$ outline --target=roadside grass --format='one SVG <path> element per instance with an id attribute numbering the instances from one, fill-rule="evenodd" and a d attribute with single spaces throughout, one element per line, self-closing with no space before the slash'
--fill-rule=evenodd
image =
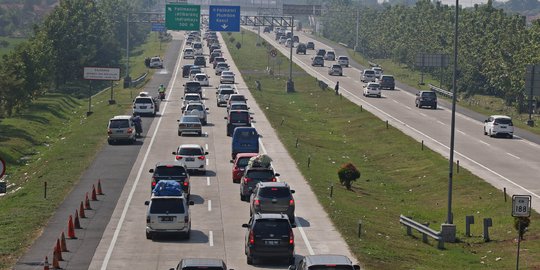
<path id="1" fill-rule="evenodd" d="M 266 58 L 266 48 L 255 46 L 257 36 L 246 31 L 243 47 L 239 51 L 226 39 L 234 60 L 241 71 L 248 71 L 243 76 L 257 102 L 274 128 L 335 225 L 347 242 L 352 251 L 366 269 L 510 269 L 515 267 L 516 233 L 510 213 L 511 201 L 505 202 L 501 192 L 463 168 L 454 173 L 453 204 L 454 221 L 457 226 L 459 243 L 445 245 L 446 250 L 438 250 L 433 240 L 428 244 L 422 243 L 420 234 L 414 233 L 416 237 L 407 237 L 405 228 L 399 224 L 399 215 L 404 214 L 422 222 L 429 222 L 431 228 L 438 230 L 446 218 L 447 196 L 448 162 L 444 157 L 426 148 L 422 151 L 419 143 L 377 118 L 346 99 L 340 99 L 331 91 L 323 91 L 319 89 L 314 78 L 306 74 L 294 77 L 296 92 L 288 95 L 285 90 L 286 77 L 274 77 L 249 70 L 265 70 L 266 61 L 253 61 Z M 534 212 L 529 230 L 521 247 L 521 266 L 531 270 L 540 267 L 539 215 Z M 362 174 L 351 192 L 340 186 L 337 176 L 339 165 L 350 161 L 358 167 Z M 493 218 L 493 225 L 490 229 L 491 242 L 484 243 L 482 236 L 482 218 Z M 472 237 L 465 237 L 465 215 L 474 215 L 477 223 L 472 226 Z M 362 234 L 359 239 L 357 235 L 358 220 L 362 220 Z M 255 90 L 255 79 L 262 83 L 262 91 Z M 329 186 L 334 184 L 333 198 L 329 198 Z M 294 72 L 303 72 L 298 66 L 294 65 Z M 287 63 L 285 57 L 279 53 L 282 63 Z M 236 40 L 242 37 L 238 34 L 234 34 Z M 295 143 L 298 138 L 299 146 L 295 149 Z M 308 156 L 312 164 L 307 165 Z"/>
<path id="2" fill-rule="evenodd" d="M 1 46 L 0 47 L 0 57 L 9 53 L 10 51 L 14 50 L 17 45 L 27 40 L 26 38 L 16 38 L 0 36 L 0 42 L 2 42 L 6 41 L 8 45 L 7 47 Z"/>
<path id="3" fill-rule="evenodd" d="M 93 161 L 95 156 L 106 141 L 106 123 L 112 116 L 127 113 L 131 107 L 131 90 L 123 89 L 118 85 L 114 87 L 117 104 L 109 106 L 110 91 L 106 90 L 99 93 L 92 98 L 92 116 L 86 117 L 88 99 L 76 99 L 67 95 L 55 94 L 48 94 L 38 99 L 22 112 L 13 117 L 0 120 L 0 154 L 7 162 L 8 183 L 15 185 L 7 191 L 22 187 L 18 191 L 0 198 L 0 269 L 12 269 L 17 260 L 40 234 L 42 229 L 85 170 Z M 159 44 L 150 37 L 147 42 L 139 49 L 150 55 L 159 54 Z M 133 70 L 144 70 L 144 61 L 132 61 Z M 48 184 L 47 199 L 44 199 L 43 189 L 44 181 Z M 162 53 L 167 47 L 166 42 L 162 47 Z"/>

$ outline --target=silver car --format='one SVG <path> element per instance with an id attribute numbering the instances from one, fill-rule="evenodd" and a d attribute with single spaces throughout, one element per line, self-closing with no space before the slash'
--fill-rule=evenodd
<path id="1" fill-rule="evenodd" d="M 202 103 L 202 100 L 199 94 L 186 94 L 185 96 L 181 98 L 183 100 L 182 109 L 182 113 L 184 111 L 186 106 L 190 103 Z"/>
<path id="2" fill-rule="evenodd" d="M 135 126 L 133 121 L 133 117 L 129 115 L 121 115 L 113 117 L 109 120 L 108 127 L 108 143 L 111 144 L 117 141 L 126 141 L 132 143 L 136 142 L 136 135 Z"/>
<path id="3" fill-rule="evenodd" d="M 295 201 L 292 194 L 296 192 L 290 189 L 290 186 L 284 182 L 259 182 L 255 187 L 250 198 L 250 217 L 255 213 L 282 213 L 287 214 L 291 224 L 294 224 Z"/>
<path id="4" fill-rule="evenodd" d="M 198 116 L 196 115 L 182 115 L 180 119 L 176 121 L 178 121 L 178 136 L 182 136 L 183 133 L 195 133 L 200 136 L 202 135 L 202 125 L 200 120 Z"/>
<path id="5" fill-rule="evenodd" d="M 230 95 L 235 94 L 236 94 L 236 90 L 234 86 L 230 84 L 221 84 L 217 89 L 216 94 L 217 102 L 217 106 L 219 107 L 223 104 L 227 105 Z"/>
<path id="6" fill-rule="evenodd" d="M 202 125 L 206 125 L 207 123 L 207 114 L 208 108 L 205 107 L 204 103 L 191 103 L 187 105 L 185 109 L 184 114 L 189 115 L 194 115 L 198 116 L 200 121 L 201 121 Z"/>

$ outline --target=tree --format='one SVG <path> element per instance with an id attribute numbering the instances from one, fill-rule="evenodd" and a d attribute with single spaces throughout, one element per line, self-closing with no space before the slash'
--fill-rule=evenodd
<path id="1" fill-rule="evenodd" d="M 361 176 L 360 172 L 353 164 L 349 162 L 342 165 L 338 171 L 338 175 L 341 185 L 343 185 L 349 190 L 351 189 L 352 183 L 352 182 L 357 180 Z"/>

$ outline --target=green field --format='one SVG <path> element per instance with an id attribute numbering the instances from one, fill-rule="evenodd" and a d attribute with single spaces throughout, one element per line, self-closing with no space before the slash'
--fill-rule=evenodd
<path id="1" fill-rule="evenodd" d="M 123 114 L 131 108 L 131 90 L 126 90 L 117 85 L 115 91 L 116 105 L 107 105 L 110 94 L 108 90 L 101 92 L 91 99 L 93 115 L 86 117 L 88 100 L 75 98 L 59 94 L 48 94 L 38 99 L 27 109 L 12 118 L 0 119 L 0 154 L 8 163 L 8 182 L 22 188 L 14 194 L 3 197 L 0 201 L 0 269 L 11 269 L 16 261 L 39 234 L 44 226 L 84 171 L 92 162 L 96 154 L 106 141 L 105 123 L 114 115 Z M 149 38 L 148 43 L 137 49 L 148 55 L 163 54 L 167 44 L 163 44 L 163 50 L 159 52 L 159 43 L 153 38 Z M 131 59 L 132 70 L 141 73 L 145 70 L 144 61 Z M 48 198 L 43 200 L 43 185 L 45 181 L 48 185 Z"/>
<path id="2" fill-rule="evenodd" d="M 314 79 L 294 64 L 296 92 L 291 94 L 285 92 L 286 77 L 273 77 L 264 74 L 267 61 L 253 61 L 253 59 L 266 59 L 266 47 L 255 47 L 256 35 L 245 32 L 242 47 L 239 51 L 229 43 L 230 36 L 224 35 L 233 57 L 250 89 L 255 89 L 255 81 L 260 80 L 263 91 L 250 91 L 256 100 L 296 163 L 335 225 L 363 266 L 367 269 L 515 269 L 516 234 L 510 214 L 511 202 L 505 203 L 503 193 L 462 168 L 454 174 L 453 204 L 454 220 L 457 226 L 459 242 L 454 244 L 445 243 L 446 250 L 438 250 L 432 240 L 429 245 L 422 243 L 421 236 L 416 233 L 416 238 L 408 237 L 404 228 L 399 223 L 399 215 L 404 214 L 422 222 L 429 222 L 431 228 L 438 230 L 446 218 L 448 162 L 444 157 L 428 149 L 423 150 L 420 144 L 391 126 L 387 128 L 384 122 L 345 99 L 334 95 L 333 91 L 321 91 Z M 539 216 L 534 214 L 521 251 L 521 269 L 538 269 L 540 265 Z M 339 185 L 337 174 L 338 167 L 345 162 L 352 162 L 360 169 L 362 176 L 353 186 L 353 190 L 349 191 Z M 491 242 L 485 243 L 482 237 L 482 218 L 492 217 L 494 225 L 490 230 Z M 472 228 L 472 237 L 465 237 L 464 219 L 466 215 L 474 215 L 476 223 Z M 282 71 L 287 71 L 288 63 L 283 55 L 279 55 Z M 362 236 L 357 238 L 357 222 L 361 218 L 363 226 Z M 329 199 L 329 187 L 334 184 L 334 196 Z M 234 34 L 235 43 L 243 38 L 238 34 Z M 311 161 L 309 168 L 307 164 L 308 157 Z M 296 149 L 296 139 L 300 143 Z"/>
<path id="3" fill-rule="evenodd" d="M 8 53 L 12 50 L 19 44 L 27 40 L 28 39 L 22 38 L 21 38 L 1 37 L 0 38 L 0 57 Z M 3 43 L 6 42 L 7 46 L 2 46 L 1 44 Z"/>

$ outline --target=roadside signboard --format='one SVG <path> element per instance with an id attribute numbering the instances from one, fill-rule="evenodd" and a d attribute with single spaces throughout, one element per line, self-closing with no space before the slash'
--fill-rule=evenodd
<path id="1" fill-rule="evenodd" d="M 164 23 L 158 23 L 154 22 L 153 24 L 152 22 L 152 26 L 151 31 L 156 32 L 166 32 L 167 28 L 166 28 Z"/>
<path id="2" fill-rule="evenodd" d="M 529 195 L 513 195 L 512 198 L 512 216 L 515 217 L 530 217 L 531 209 L 531 196 Z"/>
<path id="3" fill-rule="evenodd" d="M 447 67 L 449 64 L 449 58 L 448 54 L 432 54 L 420 53 L 416 55 L 415 64 L 418 67 Z"/>
<path id="4" fill-rule="evenodd" d="M 525 82 L 525 86 L 526 94 L 530 94 L 530 100 L 532 96 L 540 96 L 540 65 L 527 65 L 526 69 Z"/>
<path id="5" fill-rule="evenodd" d="M 5 174 L 6 166 L 5 162 L 1 157 L 0 159 L 0 180 Z"/>
<path id="6" fill-rule="evenodd" d="M 271 51 L 270 49 L 270 56 L 274 58 L 277 56 L 277 50 L 276 49 L 272 49 Z"/>
<path id="7" fill-rule="evenodd" d="M 240 6 L 235 6 L 209 5 L 209 29 L 212 31 L 240 32 Z"/>
<path id="8" fill-rule="evenodd" d="M 166 4 L 165 19 L 165 25 L 168 30 L 189 30 L 196 31 L 200 30 L 200 5 L 174 4 Z"/>
<path id="9" fill-rule="evenodd" d="M 305 5 L 287 4 L 283 4 L 283 14 L 286 15 L 313 15 L 320 16 L 321 14 L 322 6 L 320 5 Z"/>
<path id="10" fill-rule="evenodd" d="M 120 68 L 98 67 L 84 67 L 84 74 L 83 78 L 86 80 L 97 80 L 116 81 L 120 80 Z"/>

